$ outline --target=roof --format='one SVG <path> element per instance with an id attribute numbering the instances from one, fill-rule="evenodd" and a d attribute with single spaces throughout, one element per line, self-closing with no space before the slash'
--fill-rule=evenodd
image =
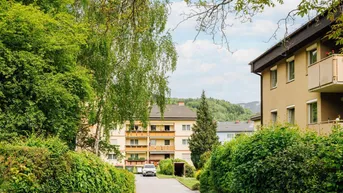
<path id="1" fill-rule="evenodd" d="M 185 106 L 173 105 L 167 105 L 164 114 L 164 119 L 167 120 L 195 120 L 196 118 L 196 113 Z M 148 118 L 157 120 L 161 119 L 161 115 L 159 107 L 156 105 L 154 105 L 151 110 L 150 117 Z"/>
<path id="2" fill-rule="evenodd" d="M 305 46 L 319 38 L 324 36 L 330 29 L 332 22 L 328 20 L 325 16 L 319 16 L 311 20 L 278 43 L 266 51 L 258 57 L 248 64 L 251 65 L 251 71 L 256 73 L 261 72 L 265 69 L 273 65 L 283 59 L 293 56 L 295 52 Z"/>
<path id="3" fill-rule="evenodd" d="M 253 122 L 241 122 L 237 123 L 233 122 L 218 122 L 217 125 L 217 132 L 253 132 L 254 130 L 254 126 Z"/>
<path id="4" fill-rule="evenodd" d="M 261 120 L 261 114 L 259 113 L 257 114 L 256 114 L 252 116 L 251 116 L 250 120 L 253 121 Z"/>

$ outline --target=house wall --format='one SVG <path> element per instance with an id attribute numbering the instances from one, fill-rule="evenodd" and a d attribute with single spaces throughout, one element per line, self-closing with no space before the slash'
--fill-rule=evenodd
<path id="1" fill-rule="evenodd" d="M 277 108 L 278 122 L 288 122 L 287 106 L 295 105 L 295 123 L 299 125 L 302 128 L 306 128 L 308 121 L 308 107 L 306 102 L 310 100 L 317 99 L 318 117 L 318 121 L 321 122 L 321 98 L 320 93 L 312 92 L 308 92 L 308 76 L 307 78 L 308 61 L 306 48 L 317 42 L 318 53 L 321 53 L 320 41 L 315 41 L 296 52 L 294 56 L 295 66 L 295 80 L 291 82 L 287 82 L 287 69 L 286 60 L 283 60 L 277 63 L 277 88 L 271 89 L 270 71 L 271 67 L 267 69 L 262 72 L 263 80 L 263 121 L 264 125 L 271 123 L 271 111 Z M 317 61 L 321 60 L 321 54 L 317 54 Z"/>

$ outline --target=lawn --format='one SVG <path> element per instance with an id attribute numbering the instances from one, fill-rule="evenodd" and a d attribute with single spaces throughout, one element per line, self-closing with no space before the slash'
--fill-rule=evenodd
<path id="1" fill-rule="evenodd" d="M 182 184 L 192 190 L 196 190 L 194 188 L 195 183 L 196 184 L 200 182 L 194 178 L 177 177 L 176 177 L 177 180 Z"/>
<path id="2" fill-rule="evenodd" d="M 166 175 L 158 173 L 157 172 L 156 176 L 161 179 L 171 178 L 175 178 L 175 176 L 171 175 Z"/>

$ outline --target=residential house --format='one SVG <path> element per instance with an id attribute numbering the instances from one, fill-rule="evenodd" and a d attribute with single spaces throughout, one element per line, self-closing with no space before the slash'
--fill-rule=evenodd
<path id="1" fill-rule="evenodd" d="M 103 159 L 117 166 L 131 166 L 142 165 L 146 163 L 152 163 L 157 164 L 160 160 L 168 158 L 178 158 L 186 160 L 187 162 L 191 163 L 190 151 L 188 144 L 188 139 L 192 133 L 192 127 L 196 119 L 196 113 L 192 111 L 181 102 L 176 105 L 167 105 L 166 109 L 164 113 L 164 118 L 162 118 L 159 108 L 157 106 L 153 106 L 150 114 L 148 127 L 144 128 L 140 122 L 136 121 L 133 127 L 127 122 L 121 130 L 113 130 L 111 133 L 110 140 L 111 144 L 117 144 L 124 157 L 122 160 L 117 160 L 115 156 L 110 154 L 103 156 Z"/>
<path id="2" fill-rule="evenodd" d="M 243 122 L 237 121 L 235 122 L 217 122 L 217 136 L 219 137 L 219 141 L 222 143 L 229 141 L 242 134 L 247 134 L 249 135 L 253 133 L 254 131 L 254 123 L 251 121 Z"/>
<path id="3" fill-rule="evenodd" d="M 261 108 L 262 124 L 268 124 L 276 122 L 287 122 L 298 125 L 302 128 L 309 128 L 314 130 L 321 134 L 329 133 L 332 126 L 343 114 L 343 55 L 337 54 L 341 47 L 335 45 L 335 41 L 327 38 L 326 35 L 332 24 L 326 17 L 319 16 L 307 23 L 291 34 L 282 41 L 269 49 L 250 63 L 251 67 L 251 71 L 261 77 Z"/>
<path id="4" fill-rule="evenodd" d="M 250 118 L 251 122 L 252 120 L 254 124 L 254 129 L 255 131 L 260 130 L 261 126 L 261 114 L 259 113 L 254 115 Z"/>

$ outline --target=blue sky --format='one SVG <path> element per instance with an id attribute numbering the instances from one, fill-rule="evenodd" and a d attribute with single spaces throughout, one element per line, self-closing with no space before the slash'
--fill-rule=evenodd
<path id="1" fill-rule="evenodd" d="M 229 19 L 234 25 L 226 30 L 226 34 L 230 42 L 230 46 L 234 53 L 231 53 L 223 47 L 212 43 L 212 36 L 200 35 L 196 41 L 193 41 L 196 34 L 194 19 L 187 21 L 178 26 L 175 30 L 171 31 L 176 47 L 178 54 L 178 60 L 177 69 L 171 75 L 169 79 L 169 85 L 171 89 L 171 96 L 182 98 L 198 98 L 201 94 L 202 90 L 205 90 L 208 97 L 223 99 L 235 103 L 255 101 L 260 101 L 260 81 L 258 76 L 250 72 L 249 62 L 251 61 L 280 40 L 284 34 L 284 30 L 279 30 L 278 39 L 266 42 L 270 38 L 277 27 L 277 21 L 282 18 L 298 4 L 299 0 L 288 0 L 284 5 L 269 9 L 263 13 L 254 18 L 251 23 L 241 23 L 233 19 Z M 186 13 L 190 10 L 183 1 L 178 2 L 173 2 L 171 6 L 171 13 L 168 20 L 167 27 L 172 30 L 183 18 L 182 13 Z M 291 31 L 297 28 L 307 20 L 305 19 L 298 19 L 295 24 L 288 27 Z"/>

